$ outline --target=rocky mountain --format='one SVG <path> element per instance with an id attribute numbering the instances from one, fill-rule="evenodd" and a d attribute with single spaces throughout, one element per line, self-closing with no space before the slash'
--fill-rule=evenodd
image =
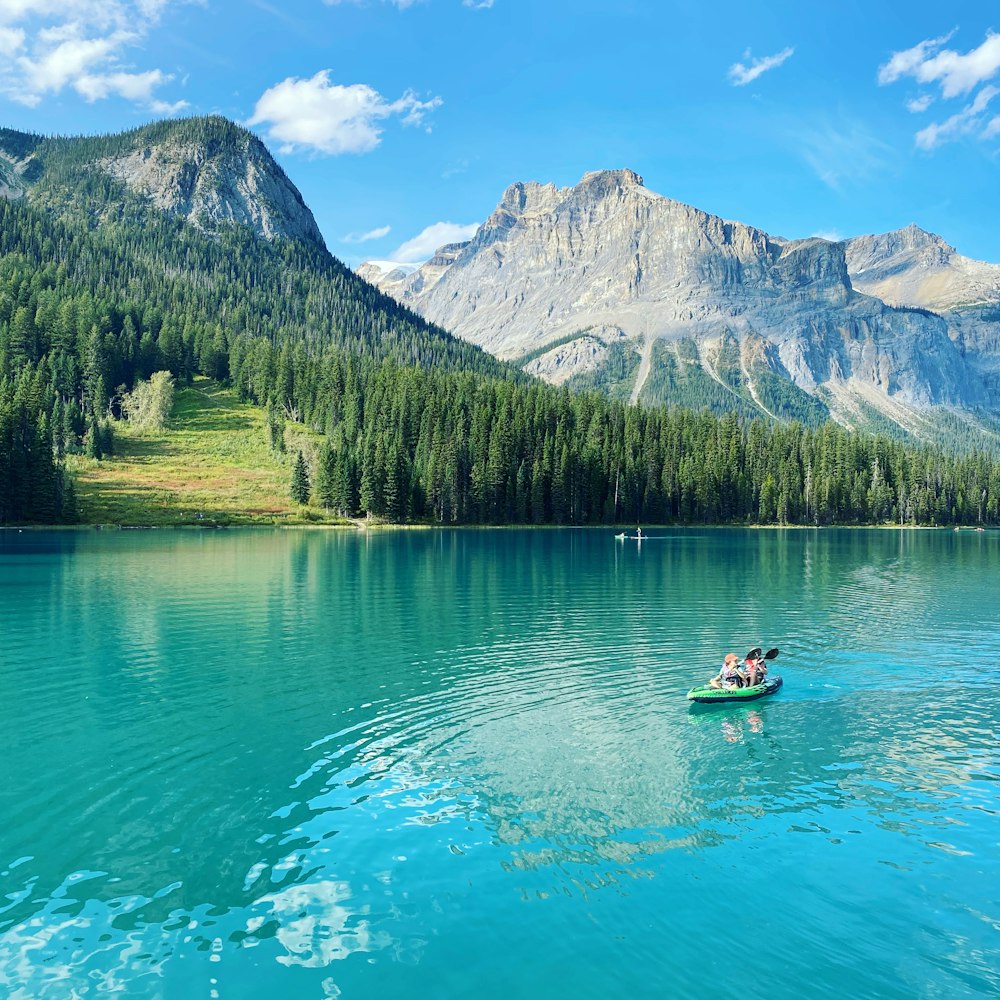
<path id="1" fill-rule="evenodd" d="M 314 218 L 298 191 L 256 136 L 222 117 L 214 117 L 161 122 L 115 136 L 64 138 L 43 138 L 0 128 L 0 197 L 20 197 L 56 184 L 68 189 L 79 185 L 82 178 L 103 176 L 117 180 L 142 201 L 208 232 L 225 225 L 242 224 L 267 241 L 284 236 L 326 246 Z"/>
<path id="2" fill-rule="evenodd" d="M 903 229 L 879 235 L 862 236 L 846 241 L 845 248 L 851 280 L 855 288 L 895 305 L 933 310 L 948 322 L 950 335 L 969 364 L 989 388 L 991 405 L 996 405 L 1000 388 L 1000 265 L 978 261 L 963 256 L 938 236 L 911 225 Z"/>
<path id="3" fill-rule="evenodd" d="M 893 305 L 922 307 L 939 312 L 959 312 L 1000 302 L 1000 265 L 972 260 L 959 254 L 939 236 L 910 225 L 903 229 L 879 235 L 862 236 L 845 241 L 845 254 L 853 286 L 864 293 L 876 296 Z"/>
<path id="4" fill-rule="evenodd" d="M 513 183 L 470 242 L 446 247 L 413 274 L 374 274 L 380 287 L 427 318 L 550 381 L 595 386 L 634 400 L 694 403 L 817 420 L 831 413 L 843 422 L 861 426 L 888 420 L 911 430 L 919 430 L 928 406 L 979 407 L 990 403 L 984 369 L 965 356 L 968 345 L 946 318 L 861 293 L 852 282 L 849 262 L 865 259 L 865 247 L 816 239 L 788 241 L 741 223 L 728 221 L 649 191 L 630 169 L 588 173 L 574 188 L 534 183 Z M 930 246 L 914 252 L 944 253 Z"/>

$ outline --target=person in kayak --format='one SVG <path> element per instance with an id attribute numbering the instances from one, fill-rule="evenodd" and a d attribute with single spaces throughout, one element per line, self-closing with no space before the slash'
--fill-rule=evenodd
<path id="1" fill-rule="evenodd" d="M 748 653 L 744 663 L 743 673 L 747 686 L 754 686 L 763 682 L 766 676 L 767 670 L 767 666 L 759 648 L 755 648 Z"/>
<path id="2" fill-rule="evenodd" d="M 744 679 L 743 673 L 739 667 L 739 657 L 733 652 L 727 654 L 720 672 L 709 680 L 709 685 L 714 688 L 721 689 L 730 689 L 742 686 Z"/>

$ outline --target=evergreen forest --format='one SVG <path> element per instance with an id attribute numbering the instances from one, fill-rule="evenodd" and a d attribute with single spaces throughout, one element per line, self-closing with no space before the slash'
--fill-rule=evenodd
<path id="1" fill-rule="evenodd" d="M 233 386 L 241 398 L 267 408 L 274 421 L 297 419 L 325 436 L 309 470 L 296 458 L 296 497 L 347 516 L 448 524 L 623 524 L 667 522 L 793 524 L 1000 524 L 1000 462 L 992 455 L 850 432 L 832 423 L 773 422 L 676 406 L 632 406 L 593 389 L 554 388 L 425 322 L 362 281 L 319 245 L 287 240 L 265 241 L 236 224 L 208 232 L 162 214 L 91 163 L 130 136 L 83 140 L 46 140 L 0 130 L 0 148 L 12 155 L 36 151 L 30 196 L 0 202 L 0 523 L 66 523 L 76 518 L 74 490 L 63 461 L 70 451 L 113 460 L 115 423 L 126 418 L 130 393 L 157 372 L 170 372 L 180 385 L 200 374 Z M 226 141 L 228 122 L 201 119 L 173 125 L 200 141 Z"/>

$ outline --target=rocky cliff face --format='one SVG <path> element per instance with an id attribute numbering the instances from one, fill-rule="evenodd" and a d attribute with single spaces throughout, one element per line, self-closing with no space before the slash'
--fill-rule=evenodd
<path id="1" fill-rule="evenodd" d="M 0 197 L 11 199 L 19 198 L 23 195 L 25 186 L 19 174 L 19 162 L 12 157 L 0 151 Z"/>
<path id="2" fill-rule="evenodd" d="M 129 189 L 158 208 L 208 232 L 233 223 L 247 226 L 267 241 L 281 237 L 306 240 L 325 247 L 322 236 L 301 195 L 256 136 L 222 118 L 212 118 L 160 123 L 115 137 L 38 140 L 5 130 L 0 149 L 7 149 L 0 170 L 0 196 L 31 195 L 31 184 L 11 183 L 29 177 L 43 182 L 55 175 L 71 185 L 75 171 L 98 170 L 122 181 Z M 36 142 L 22 159 L 15 159 L 8 150 L 28 147 L 31 138 Z"/>
<path id="3" fill-rule="evenodd" d="M 959 254 L 940 237 L 912 225 L 903 229 L 879 235 L 862 236 L 846 241 L 845 250 L 849 271 L 855 288 L 895 305 L 922 307 L 940 312 L 957 311 L 1000 301 L 1000 265 L 975 261 Z"/>
<path id="4" fill-rule="evenodd" d="M 918 407 L 930 404 L 982 405 L 986 398 L 982 379 L 965 361 L 946 320 L 926 313 L 894 308 L 853 288 L 844 244 L 815 239 L 785 242 L 751 226 L 725 220 L 648 191 L 634 171 L 618 170 L 590 173 L 571 189 L 533 183 L 513 183 L 470 243 L 448 248 L 413 274 L 382 283 L 382 288 L 427 318 L 507 359 L 525 359 L 528 369 L 556 382 L 598 369 L 623 342 L 635 360 L 632 399 L 669 399 L 657 368 L 667 356 L 662 346 L 693 341 L 698 363 L 709 377 L 725 383 L 713 361 L 724 338 L 757 339 L 762 347 L 738 356 L 751 359 L 725 384 L 761 409 L 769 409 L 758 384 L 764 377 L 781 379 L 818 398 L 844 421 L 853 422 L 860 407 L 875 406 L 892 415 L 898 406 Z"/>
<path id="5" fill-rule="evenodd" d="M 852 282 L 856 288 L 896 305 L 929 309 L 939 313 L 948 325 L 950 334 L 971 370 L 986 384 L 988 390 L 987 405 L 997 407 L 1000 387 L 1000 265 L 973 260 L 963 256 L 938 236 L 913 225 L 884 234 L 858 237 L 845 242 L 845 250 Z"/>

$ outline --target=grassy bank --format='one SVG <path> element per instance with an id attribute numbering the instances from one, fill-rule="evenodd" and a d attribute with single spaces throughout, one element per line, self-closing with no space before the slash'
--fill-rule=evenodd
<path id="1" fill-rule="evenodd" d="M 317 451 L 319 438 L 306 427 L 289 423 L 286 429 L 287 453 L 278 454 L 267 446 L 264 409 L 239 402 L 234 392 L 201 377 L 191 386 L 178 389 L 169 426 L 161 431 L 139 431 L 124 421 L 115 425 L 115 454 L 98 462 L 80 455 L 70 456 L 67 463 L 76 481 L 81 522 L 149 526 L 225 524 L 265 524 L 350 523 L 314 508 L 304 508 L 290 501 L 289 490 L 294 455 L 300 448 L 308 458 Z"/>

